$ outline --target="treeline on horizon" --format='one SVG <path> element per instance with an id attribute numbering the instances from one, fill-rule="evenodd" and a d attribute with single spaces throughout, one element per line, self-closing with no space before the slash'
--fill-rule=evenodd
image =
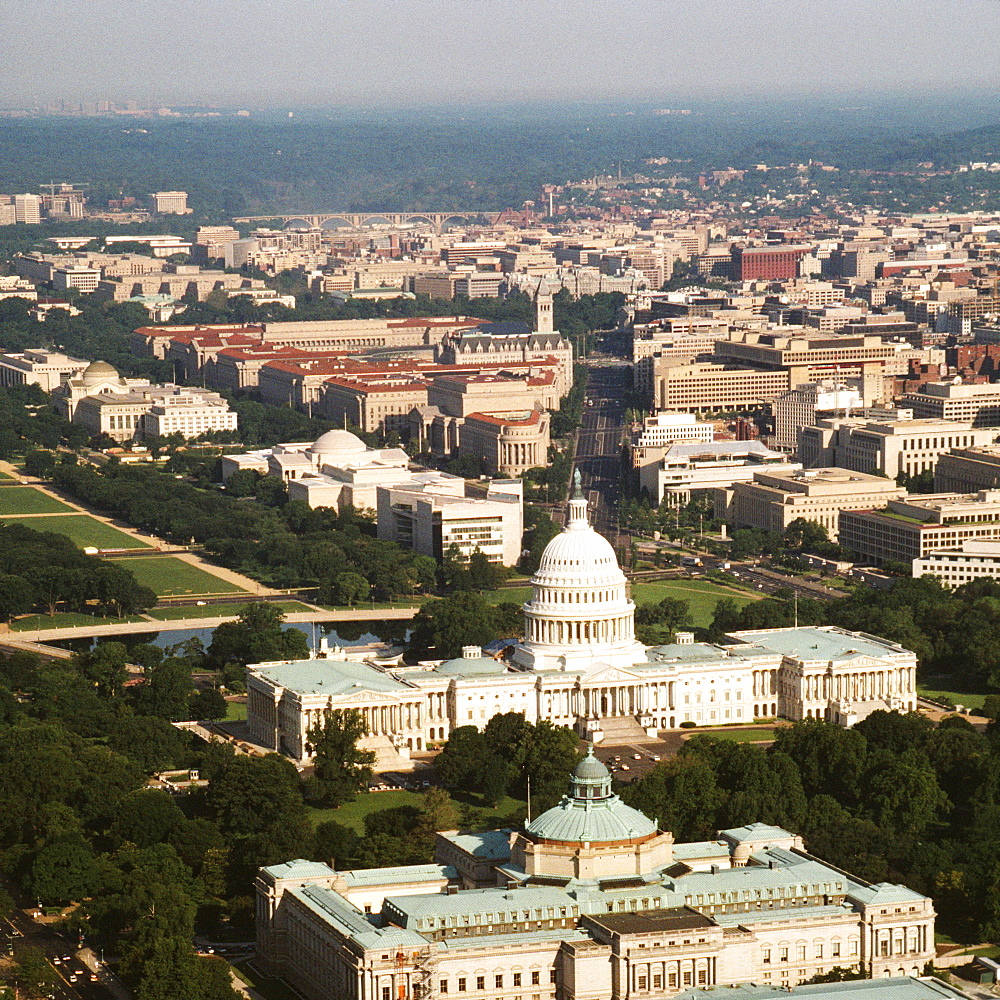
<path id="1" fill-rule="evenodd" d="M 985 107 L 980 113 L 985 124 L 965 129 L 970 116 L 949 105 L 923 118 L 901 102 L 897 114 L 879 113 L 878 106 L 836 107 L 833 103 L 790 110 L 748 105 L 683 116 L 621 113 L 605 108 L 504 109 L 396 114 L 316 113 L 281 120 L 274 116 L 214 119 L 0 118 L 0 156 L 8 166 L 4 183 L 9 192 L 38 189 L 39 182 L 57 177 L 88 182 L 91 206 L 125 195 L 146 198 L 151 190 L 184 188 L 199 217 L 221 219 L 278 210 L 406 211 L 435 210 L 493 211 L 537 198 L 540 183 L 563 183 L 617 170 L 649 172 L 642 162 L 647 156 L 686 159 L 682 171 L 817 159 L 849 169 L 902 167 L 927 160 L 945 164 L 995 157 L 1000 124 L 989 121 Z"/>

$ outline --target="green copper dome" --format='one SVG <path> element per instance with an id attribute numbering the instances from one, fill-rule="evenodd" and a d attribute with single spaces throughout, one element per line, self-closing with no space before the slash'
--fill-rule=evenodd
<path id="1" fill-rule="evenodd" d="M 594 758 L 592 745 L 586 757 L 578 764 L 571 777 L 570 791 L 559 804 L 543 813 L 526 827 L 526 833 L 534 839 L 574 843 L 605 843 L 626 841 L 644 838 L 657 832 L 656 825 L 642 813 L 624 804 L 618 796 L 611 791 L 611 776 L 604 764 Z"/>

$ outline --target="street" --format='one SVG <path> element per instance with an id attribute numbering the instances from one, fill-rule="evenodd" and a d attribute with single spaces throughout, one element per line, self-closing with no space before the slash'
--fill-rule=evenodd
<path id="1" fill-rule="evenodd" d="M 630 386 L 630 370 L 626 367 L 603 367 L 592 366 L 587 387 L 587 402 L 584 408 L 578 440 L 575 465 L 580 469 L 583 487 L 591 506 L 591 522 L 599 532 L 614 542 L 618 529 L 618 506 L 621 496 L 621 448 L 625 414 L 624 397 Z"/>
<path id="2" fill-rule="evenodd" d="M 0 932 L 3 936 L 3 951 L 7 950 L 8 941 L 16 950 L 21 944 L 28 945 L 41 949 L 52 963 L 56 976 L 54 986 L 50 993 L 54 1000 L 113 1000 L 115 993 L 98 981 L 97 977 L 104 973 L 96 973 L 77 957 L 77 949 L 49 928 L 37 923 L 20 910 L 16 910 L 8 917 L 0 920 Z"/>

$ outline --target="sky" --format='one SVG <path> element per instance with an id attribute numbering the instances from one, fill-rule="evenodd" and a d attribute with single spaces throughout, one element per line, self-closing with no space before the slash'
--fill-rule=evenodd
<path id="1" fill-rule="evenodd" d="M 1000 92 L 1000 0 L 525 0 L 153 0 L 0 0 L 0 106 L 25 106 L 48 100 L 138 100 L 147 106 L 215 103 L 250 107 L 355 106 L 525 102 L 624 101 L 649 102 L 882 91 L 949 91 L 984 88 Z"/>

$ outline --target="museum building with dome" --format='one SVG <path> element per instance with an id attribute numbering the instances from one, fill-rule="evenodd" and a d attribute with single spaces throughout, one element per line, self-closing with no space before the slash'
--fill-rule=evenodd
<path id="1" fill-rule="evenodd" d="M 708 842 L 678 843 L 657 822 L 625 804 L 611 789 L 611 776 L 591 748 L 572 773 L 565 798 L 520 829 L 478 832 L 448 831 L 437 834 L 434 864 L 344 872 L 322 863 L 297 860 L 260 869 L 255 883 L 258 962 L 269 974 L 284 978 L 309 1000 L 452 1000 L 455 994 L 499 1000 L 652 1000 L 694 988 L 752 982 L 788 989 L 836 967 L 850 967 L 874 978 L 919 976 L 935 955 L 933 901 L 901 885 L 865 882 L 810 855 L 800 836 L 759 822 L 721 832 Z"/>

